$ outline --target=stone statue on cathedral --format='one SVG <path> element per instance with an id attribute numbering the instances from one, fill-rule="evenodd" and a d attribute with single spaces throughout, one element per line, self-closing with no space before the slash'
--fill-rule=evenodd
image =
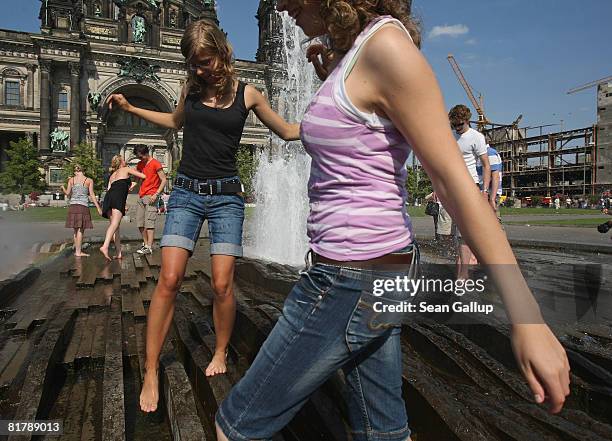
<path id="1" fill-rule="evenodd" d="M 67 152 L 68 146 L 69 133 L 58 128 L 57 128 L 50 134 L 51 144 L 50 148 L 52 152 L 58 153 Z"/>
<path id="2" fill-rule="evenodd" d="M 132 34 L 134 43 L 144 43 L 146 34 L 146 27 L 144 18 L 139 16 L 134 16 L 132 23 Z"/>

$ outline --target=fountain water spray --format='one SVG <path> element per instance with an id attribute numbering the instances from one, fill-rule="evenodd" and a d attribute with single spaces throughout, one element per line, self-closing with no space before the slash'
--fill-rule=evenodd
<path id="1" fill-rule="evenodd" d="M 298 265 L 304 262 L 304 255 L 308 249 L 308 239 L 306 233 L 306 222 L 309 210 L 307 192 L 307 186 L 310 170 L 310 158 L 305 152 L 300 142 L 286 143 L 275 136 L 272 139 L 272 149 L 266 149 L 258 154 L 258 164 L 254 179 L 256 206 L 254 217 L 247 226 L 247 234 L 250 238 L 245 250 L 247 256 L 293 265 Z M 312 67 L 307 61 L 301 43 L 307 38 L 287 14 L 282 13 L 283 48 L 286 65 L 287 80 L 279 98 L 279 112 L 288 122 L 299 122 L 319 83 Z"/>

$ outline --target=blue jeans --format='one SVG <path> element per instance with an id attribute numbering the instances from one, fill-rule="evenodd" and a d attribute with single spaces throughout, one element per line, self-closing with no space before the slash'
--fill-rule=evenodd
<path id="1" fill-rule="evenodd" d="M 355 441 L 405 441 L 410 434 L 402 391 L 402 356 L 400 344 L 401 314 L 376 313 L 372 305 L 379 300 L 386 304 L 396 304 L 410 298 L 406 292 L 388 292 L 379 297 L 372 295 L 372 280 L 393 279 L 397 276 L 415 277 L 418 261 L 418 249 L 415 245 L 412 264 L 396 271 L 376 272 L 319 264 L 307 268 L 285 301 L 282 314 L 245 375 L 235 386 L 220 407 L 216 416 L 216 422 L 230 440 L 270 439 L 288 423 L 305 403 L 311 394 L 339 369 L 343 369 L 346 378 L 348 407 L 353 436 Z"/>
<path id="2" fill-rule="evenodd" d="M 244 200 L 240 195 L 234 194 L 201 195 L 179 187 L 174 187 L 171 194 L 167 205 L 168 211 L 160 246 L 177 247 L 185 249 L 192 253 L 200 233 L 204 220 L 208 220 L 209 236 L 211 244 L 209 253 L 242 257 L 243 253 L 242 242 L 242 235 L 244 216 Z M 240 179 L 237 177 L 211 179 L 204 181 L 198 181 L 216 185 L 216 183 Z"/>

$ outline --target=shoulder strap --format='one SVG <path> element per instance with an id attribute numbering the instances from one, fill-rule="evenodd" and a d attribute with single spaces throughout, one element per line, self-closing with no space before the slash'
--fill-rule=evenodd
<path id="1" fill-rule="evenodd" d="M 390 16 L 382 16 L 375 19 L 368 25 L 371 28 L 363 30 L 363 33 L 358 36 L 353 47 L 347 55 L 347 59 L 343 70 L 342 79 L 346 80 L 352 71 L 363 47 L 368 40 L 379 30 L 385 25 L 391 23 L 403 29 L 412 42 L 413 41 L 409 32 L 399 20 Z"/>
<path id="2" fill-rule="evenodd" d="M 235 98 L 233 104 L 238 105 L 243 109 L 246 109 L 245 95 L 245 91 L 246 87 L 247 84 L 239 80 Z"/>

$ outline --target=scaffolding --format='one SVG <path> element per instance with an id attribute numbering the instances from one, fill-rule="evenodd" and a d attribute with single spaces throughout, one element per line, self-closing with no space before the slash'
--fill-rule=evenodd
<path id="1" fill-rule="evenodd" d="M 597 126 L 545 134 L 547 126 L 540 126 L 525 128 L 520 128 L 515 124 L 503 126 L 491 124 L 483 132 L 490 146 L 496 149 L 502 158 L 503 166 L 503 184 L 504 194 L 512 197 L 537 196 L 552 196 L 559 195 L 585 198 L 589 195 L 599 194 L 603 190 L 597 182 Z"/>

